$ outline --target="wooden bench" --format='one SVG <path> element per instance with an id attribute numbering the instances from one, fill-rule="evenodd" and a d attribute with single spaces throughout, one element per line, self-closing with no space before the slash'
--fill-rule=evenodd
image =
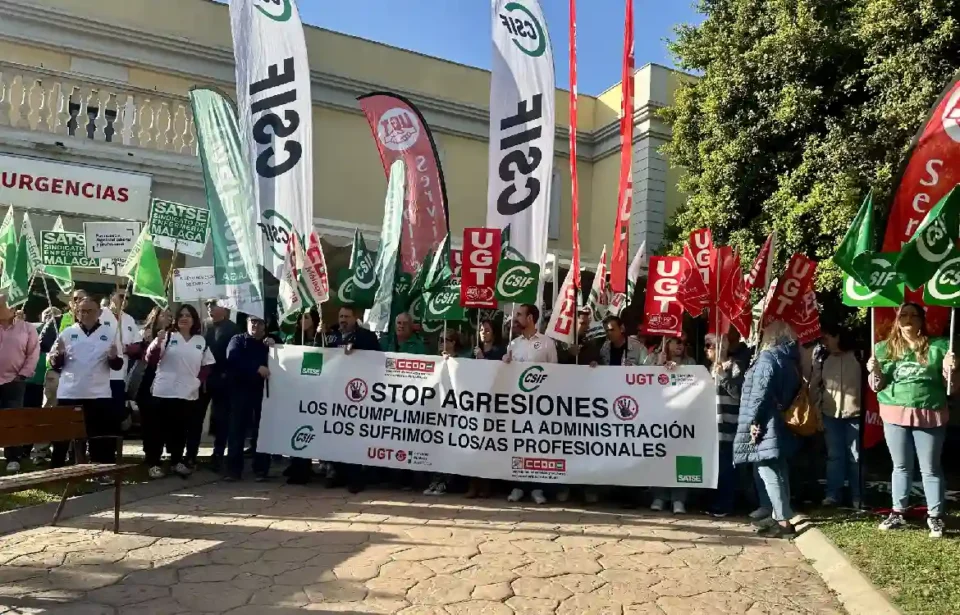
<path id="1" fill-rule="evenodd" d="M 121 489 L 123 473 L 135 465 L 87 463 L 83 441 L 88 438 L 82 409 L 70 407 L 6 409 L 0 410 L 0 447 L 24 446 L 39 442 L 73 441 L 75 446 L 77 465 L 35 471 L 0 477 L 0 494 L 14 493 L 28 489 L 63 482 L 67 483 L 53 519 L 52 526 L 57 524 L 74 484 L 86 479 L 107 476 L 114 477 L 115 500 L 114 505 L 114 532 L 119 534 L 119 520 Z M 123 443 L 122 436 L 103 436 L 117 440 L 117 460 L 121 460 Z"/>

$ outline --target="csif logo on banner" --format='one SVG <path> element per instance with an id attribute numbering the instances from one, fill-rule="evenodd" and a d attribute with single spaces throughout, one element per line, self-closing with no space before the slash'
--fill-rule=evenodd
<path id="1" fill-rule="evenodd" d="M 543 161 L 543 151 L 533 143 L 543 138 L 543 94 L 534 94 L 530 100 L 522 100 L 518 103 L 516 115 L 505 117 L 500 123 L 501 136 L 499 146 L 502 155 L 497 169 L 500 179 L 507 184 L 499 194 L 497 200 L 497 212 L 504 216 L 514 216 L 526 210 L 535 203 L 540 194 L 542 188 L 540 180 L 533 176 Z M 508 135 L 507 131 L 523 127 L 523 130 Z M 529 145 L 528 149 L 515 149 Z M 524 188 L 523 194 L 518 185 Z M 520 193 L 519 198 L 514 198 Z"/>
<path id="2" fill-rule="evenodd" d="M 408 110 L 400 107 L 394 107 L 386 112 L 381 116 L 377 126 L 377 136 L 383 146 L 391 150 L 400 152 L 408 149 L 416 144 L 422 132 L 418 118 Z"/>
<path id="3" fill-rule="evenodd" d="M 290 224 L 289 221 L 275 210 L 270 209 L 264 211 L 260 222 L 257 223 L 275 256 L 282 259 L 286 259 L 286 246 L 291 236 Z"/>
<path id="4" fill-rule="evenodd" d="M 926 293 L 936 302 L 951 302 L 960 298 L 960 257 L 956 257 L 948 260 L 942 264 L 934 276 L 925 286 Z"/>
<path id="5" fill-rule="evenodd" d="M 293 0 L 257 0 L 256 8 L 263 15 L 277 22 L 286 22 L 291 18 L 293 10 L 292 4 Z"/>
<path id="6" fill-rule="evenodd" d="M 290 447 L 296 451 L 301 451 L 307 448 L 310 443 L 315 439 L 314 427 L 310 425 L 305 425 L 300 427 L 296 430 L 291 438 Z"/>
<path id="7" fill-rule="evenodd" d="M 548 375 L 544 373 L 544 367 L 537 365 L 533 365 L 524 370 L 520 375 L 518 381 L 518 386 L 521 391 L 528 393 L 535 391 L 547 380 Z"/>
<path id="8" fill-rule="evenodd" d="M 519 50 L 531 57 L 537 58 L 543 56 L 546 50 L 546 37 L 544 29 L 532 12 L 520 2 L 509 2 L 504 7 L 503 11 L 499 14 L 500 22 L 510 35 L 513 42 Z"/>

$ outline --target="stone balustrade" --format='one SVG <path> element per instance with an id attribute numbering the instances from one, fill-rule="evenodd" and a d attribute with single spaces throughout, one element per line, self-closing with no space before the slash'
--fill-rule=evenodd
<path id="1" fill-rule="evenodd" d="M 198 150 L 192 112 L 188 98 L 131 86 L 111 80 L 0 61 L 0 126 L 60 135 L 67 139 L 88 139 L 124 147 L 136 147 L 195 156 Z"/>

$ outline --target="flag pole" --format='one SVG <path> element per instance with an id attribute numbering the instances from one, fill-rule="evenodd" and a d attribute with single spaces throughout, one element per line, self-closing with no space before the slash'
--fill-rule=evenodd
<path id="1" fill-rule="evenodd" d="M 950 334 L 949 345 L 949 352 L 953 354 L 954 348 L 955 324 L 955 308 L 951 307 L 950 310 L 950 326 L 949 330 Z M 952 377 L 955 367 L 948 372 L 947 377 L 947 394 L 950 395 L 952 388 Z"/>
<path id="2" fill-rule="evenodd" d="M 168 270 L 166 279 L 164 283 L 164 294 L 168 293 L 174 270 L 176 266 L 176 260 L 178 256 L 179 240 L 175 239 L 174 245 Z"/>

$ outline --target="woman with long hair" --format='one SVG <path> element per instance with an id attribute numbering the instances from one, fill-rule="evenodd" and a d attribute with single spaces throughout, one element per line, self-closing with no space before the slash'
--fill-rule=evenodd
<path id="1" fill-rule="evenodd" d="M 819 410 L 823 419 L 827 452 L 826 481 L 826 496 L 822 503 L 826 507 L 837 506 L 844 501 L 844 485 L 848 482 L 851 502 L 856 509 L 860 507 L 860 478 L 859 455 L 862 378 L 863 367 L 854 349 L 849 331 L 837 324 L 823 323 L 821 327 L 822 342 L 813 353 L 810 399 Z"/>
<path id="2" fill-rule="evenodd" d="M 908 509 L 915 457 L 919 460 L 928 517 L 927 522 L 930 538 L 942 538 L 944 530 L 945 483 L 941 463 L 941 456 L 949 418 L 947 406 L 947 379 L 952 378 L 952 385 L 957 385 L 955 358 L 946 339 L 929 337 L 924 307 L 914 303 L 904 303 L 898 310 L 896 319 L 886 340 L 876 344 L 874 356 L 868 360 L 869 384 L 877 394 L 885 438 L 893 463 L 891 486 L 893 504 L 891 513 L 879 526 L 880 530 L 895 530 L 905 527 L 903 514 Z"/>
<path id="3" fill-rule="evenodd" d="M 215 360 L 201 332 L 201 322 L 195 307 L 185 303 L 177 310 L 175 323 L 167 329 L 161 329 L 148 348 L 147 362 L 156 366 L 156 374 L 151 390 L 157 409 L 157 413 L 165 425 L 165 439 L 173 471 L 183 477 L 189 476 L 193 471 L 183 463 L 188 429 L 192 419 L 198 411 L 200 387 Z"/>
<path id="4" fill-rule="evenodd" d="M 506 353 L 505 349 L 500 338 L 500 332 L 491 319 L 487 318 L 480 321 L 478 333 L 478 342 L 477 346 L 474 350 L 474 357 L 478 359 L 497 360 L 502 360 Z"/>
<path id="5" fill-rule="evenodd" d="M 165 422 L 159 414 L 151 390 L 156 374 L 156 366 L 142 360 L 135 367 L 131 376 L 131 380 L 138 376 L 136 391 L 131 391 L 140 413 L 143 442 L 143 449 L 149 477 L 154 480 L 165 476 L 160 464 L 165 440 Z M 172 315 L 169 309 L 155 306 L 148 315 L 141 333 L 142 337 L 140 356 L 145 356 L 149 346 L 161 331 L 167 330 L 172 324 Z"/>
<path id="6" fill-rule="evenodd" d="M 757 520 L 762 531 L 774 537 L 793 535 L 794 530 L 790 521 L 794 516 L 791 505 L 788 459 L 792 455 L 795 443 L 782 413 L 790 407 L 799 392 L 801 383 L 800 356 L 796 335 L 790 325 L 782 321 L 774 321 L 763 329 L 756 360 L 745 374 L 741 395 L 741 403 L 736 434 L 734 438 L 734 464 L 755 464 L 771 507 L 772 519 Z"/>

